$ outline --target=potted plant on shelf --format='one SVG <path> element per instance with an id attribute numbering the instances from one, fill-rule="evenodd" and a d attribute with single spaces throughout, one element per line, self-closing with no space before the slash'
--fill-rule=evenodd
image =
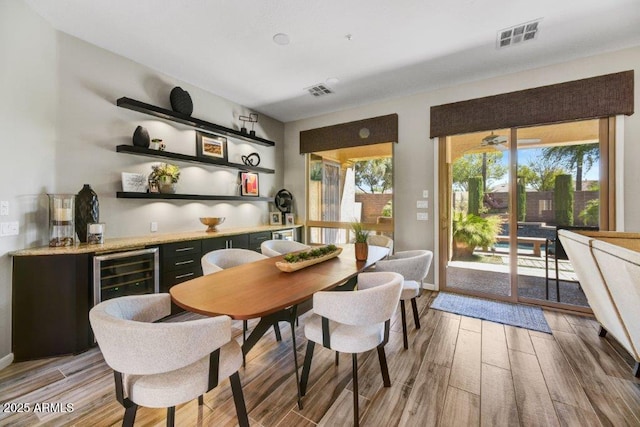
<path id="1" fill-rule="evenodd" d="M 351 223 L 351 227 L 355 235 L 355 255 L 357 261 L 366 261 L 368 254 L 368 247 L 367 240 L 369 235 L 369 231 L 364 229 L 362 223 L 358 222 Z"/>
<path id="2" fill-rule="evenodd" d="M 152 172 L 149 178 L 150 182 L 157 182 L 160 193 L 175 193 L 175 185 L 178 181 L 180 176 L 180 170 L 178 166 L 166 163 L 163 163 L 152 166 Z"/>

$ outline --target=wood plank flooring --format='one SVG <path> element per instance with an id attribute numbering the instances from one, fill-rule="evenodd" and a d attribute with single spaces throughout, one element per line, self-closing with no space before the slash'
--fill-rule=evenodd
<path id="1" fill-rule="evenodd" d="M 553 335 L 503 325 L 430 309 L 429 305 L 437 293 L 425 291 L 419 302 L 422 329 L 416 330 L 409 314 L 409 350 L 403 350 L 399 313 L 393 320 L 390 341 L 386 348 L 392 386 L 384 389 L 376 351 L 359 355 L 359 393 L 361 426 L 640 426 L 640 381 L 631 375 L 631 360 L 611 338 L 598 338 L 598 325 L 593 319 L 545 310 Z M 104 426 L 121 425 L 123 410 L 115 399 L 112 371 L 106 366 L 98 349 L 94 348 L 82 354 L 14 364 L 0 372 L 0 426 Z M 270 331 L 248 355 L 246 366 L 239 371 L 252 426 L 340 426 L 352 424 L 351 357 L 343 354 L 336 366 L 334 353 L 316 345 L 303 411 L 297 408 L 290 327 L 281 323 L 283 342 L 278 342 Z M 237 426 L 230 385 L 225 381 L 205 396 L 205 404 L 200 408 L 195 401 L 179 406 L 176 411 L 176 426 Z M 135 426 L 165 426 L 165 409 L 139 408 Z M 33 410 L 36 403 L 73 404 L 73 412 Z M 296 332 L 298 361 L 302 364 L 306 344 L 302 326 Z M 32 410 L 22 413 L 12 412 L 9 404 L 29 403 Z M 241 341 L 241 322 L 234 322 L 234 336 Z M 195 315 L 185 314 L 171 321 L 185 320 Z"/>

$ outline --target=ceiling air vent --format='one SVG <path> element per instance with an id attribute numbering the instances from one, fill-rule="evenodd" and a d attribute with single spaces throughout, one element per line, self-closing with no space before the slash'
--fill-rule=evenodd
<path id="1" fill-rule="evenodd" d="M 332 89 L 325 85 L 320 83 L 304 89 L 309 92 L 309 93 L 315 97 L 318 97 L 334 93 Z"/>
<path id="2" fill-rule="evenodd" d="M 510 46 L 534 39 L 536 38 L 539 30 L 539 25 L 542 18 L 518 25 L 498 31 L 497 36 L 497 47 L 498 49 Z"/>

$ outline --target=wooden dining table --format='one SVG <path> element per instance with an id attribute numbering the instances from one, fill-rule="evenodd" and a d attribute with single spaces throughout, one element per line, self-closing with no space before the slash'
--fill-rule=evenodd
<path id="1" fill-rule="evenodd" d="M 339 256 L 293 272 L 283 272 L 276 267 L 276 262 L 283 261 L 284 256 L 274 257 L 237 266 L 181 283 L 172 287 L 169 292 L 174 303 L 188 311 L 210 316 L 227 315 L 236 320 L 261 319 L 242 345 L 243 354 L 247 354 L 271 326 L 277 326 L 278 322 L 285 321 L 291 325 L 296 373 L 297 379 L 298 371 L 294 326 L 297 316 L 303 312 L 298 308 L 305 305 L 309 307 L 314 292 L 333 290 L 342 286 L 348 289 L 353 289 L 353 281 L 359 273 L 371 266 L 388 254 L 388 248 L 370 245 L 367 261 L 356 261 L 353 244 L 341 245 L 343 251 Z M 302 407 L 298 389 L 298 406 Z M 345 282 L 350 284 L 345 287 Z"/>

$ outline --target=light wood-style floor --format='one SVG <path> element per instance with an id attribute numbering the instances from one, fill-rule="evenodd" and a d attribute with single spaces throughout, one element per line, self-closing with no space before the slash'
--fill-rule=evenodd
<path id="1" fill-rule="evenodd" d="M 640 382 L 631 375 L 631 359 L 613 340 L 598 337 L 598 324 L 592 319 L 548 311 L 545 315 L 553 331 L 551 335 L 428 309 L 436 293 L 426 292 L 419 300 L 422 328 L 416 331 L 409 314 L 410 350 L 403 350 L 399 316 L 394 320 L 390 341 L 386 349 L 392 383 L 391 388 L 383 388 L 376 351 L 359 356 L 359 372 L 361 424 L 367 426 L 603 426 L 640 426 Z M 251 424 L 255 426 L 345 426 L 352 424 L 351 363 L 349 355 L 342 355 L 339 366 L 334 366 L 334 353 L 316 346 L 304 409 L 298 411 L 289 326 L 282 322 L 283 342 L 277 342 L 272 331 L 248 354 L 246 367 L 240 373 Z M 105 364 L 97 348 L 79 355 L 15 364 L 0 372 L 0 401 L 19 403 L 73 403 L 72 413 L 0 413 L 0 425 L 23 426 L 50 425 L 105 426 L 121 424 L 123 410 L 115 400 L 112 372 Z M 235 410 L 228 380 L 224 383 L 206 395 L 203 408 L 194 401 L 176 408 L 176 426 L 236 426 Z M 135 426 L 162 426 L 165 422 L 165 410 L 139 408 Z M 296 329 L 299 361 L 303 361 L 306 344 L 302 328 Z M 235 333 L 241 341 L 241 322 L 234 322 Z"/>

